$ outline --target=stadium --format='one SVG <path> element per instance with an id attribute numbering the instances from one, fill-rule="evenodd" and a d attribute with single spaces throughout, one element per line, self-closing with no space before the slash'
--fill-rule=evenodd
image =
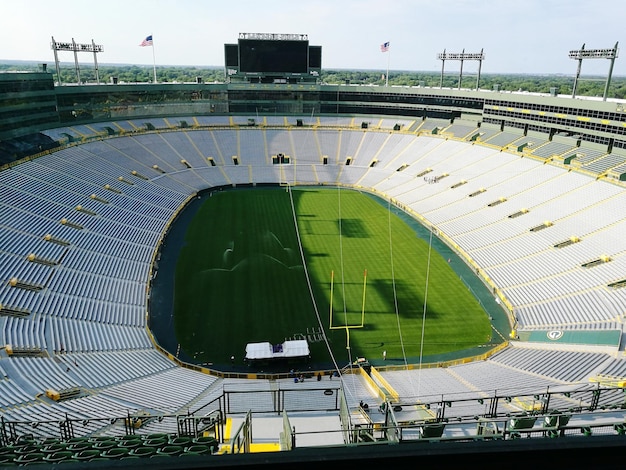
<path id="1" fill-rule="evenodd" d="M 624 103 L 613 99 L 455 88 L 332 85 L 319 82 L 322 48 L 308 45 L 307 37 L 240 37 L 239 44 L 225 44 L 225 83 L 134 84 L 58 84 L 48 71 L 0 74 L 0 240 L 0 321 L 2 325 L 0 458 L 3 465 L 52 465 L 122 468 L 145 461 L 156 468 L 287 467 L 338 463 L 410 465 L 423 464 L 478 466 L 501 464 L 516 468 L 572 463 L 569 468 L 615 464 L 626 434 L 626 362 L 622 340 L 626 296 L 625 217 L 626 148 Z M 463 274 L 468 285 L 479 284 L 490 296 L 480 304 L 506 318 L 506 328 L 491 326 L 493 341 L 455 357 L 417 363 L 364 356 L 307 371 L 301 382 L 289 371 L 251 370 L 234 363 L 220 367 L 188 361 L 161 340 L 153 323 L 161 300 L 155 286 L 171 284 L 174 274 L 167 250 L 193 205 L 220 194 L 277 187 L 284 196 L 312 188 L 369 194 L 417 224 Z M 331 334 L 323 322 L 297 339 L 298 347 Z M 276 49 L 287 52 L 288 62 L 275 60 Z"/>

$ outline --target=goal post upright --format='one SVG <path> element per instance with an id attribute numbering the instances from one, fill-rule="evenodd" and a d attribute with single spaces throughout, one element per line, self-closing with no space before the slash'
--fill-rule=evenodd
<path id="1" fill-rule="evenodd" d="M 292 185 L 287 181 L 286 180 L 284 181 L 280 181 L 279 184 L 280 187 L 284 187 L 286 192 L 289 192 Z"/>
<path id="2" fill-rule="evenodd" d="M 366 293 L 367 275 L 367 269 L 365 269 L 364 272 L 363 290 L 362 305 L 362 310 L 361 323 L 360 327 L 363 327 L 364 325 L 365 304 Z"/>
<path id="3" fill-rule="evenodd" d="M 329 325 L 329 329 L 333 329 L 332 323 L 333 309 L 333 299 L 334 279 L 334 270 L 331 270 L 331 275 L 330 296 L 330 308 Z"/>

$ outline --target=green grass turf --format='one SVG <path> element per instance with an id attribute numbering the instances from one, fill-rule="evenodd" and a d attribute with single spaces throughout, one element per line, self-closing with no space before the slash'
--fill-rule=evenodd
<path id="1" fill-rule="evenodd" d="M 342 366 L 358 357 L 381 359 L 384 350 L 389 361 L 408 359 L 415 363 L 421 357 L 474 347 L 489 341 L 491 333 L 488 316 L 465 284 L 435 250 L 429 250 L 429 241 L 417 237 L 413 229 L 374 198 L 352 190 L 332 188 L 294 188 L 292 192 L 298 228 L 306 269 L 303 265 L 289 194 L 284 188 L 224 191 L 207 198 L 190 225 L 178 260 L 175 279 L 174 316 L 175 332 L 182 349 L 199 362 L 227 364 L 233 354 L 238 363 L 243 359 L 247 342 L 279 343 L 318 330 L 321 322 L 338 365 Z M 327 346 L 316 334 L 309 337 L 313 363 L 326 363 L 331 361 Z M 346 330 L 345 325 L 359 326 L 364 318 L 363 327 Z"/>

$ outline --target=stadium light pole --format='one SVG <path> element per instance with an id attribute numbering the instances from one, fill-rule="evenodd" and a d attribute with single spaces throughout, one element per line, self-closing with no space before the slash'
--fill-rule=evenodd
<path id="1" fill-rule="evenodd" d="M 482 66 L 482 62 L 484 59 L 484 54 L 483 49 L 478 53 L 465 53 L 465 49 L 460 53 L 447 53 L 444 48 L 443 52 L 438 54 L 437 58 L 442 61 L 442 65 L 440 81 L 440 88 L 443 88 L 443 83 L 445 64 L 445 60 L 456 60 L 460 61 L 460 69 L 458 81 L 458 89 L 460 89 L 462 80 L 463 70 L 463 62 L 466 60 L 475 60 L 479 61 L 478 74 L 477 72 L 476 88 L 478 91 Z"/>
<path id="2" fill-rule="evenodd" d="M 439 88 L 442 88 L 443 84 L 445 65 L 445 61 L 447 57 L 447 56 L 445 48 L 442 53 L 438 54 L 438 59 L 442 60 L 442 65 L 440 79 L 440 84 Z"/>
<path id="3" fill-rule="evenodd" d="M 618 41 L 612 49 L 585 49 L 585 45 L 584 43 L 580 49 L 569 51 L 569 58 L 578 60 L 577 70 L 573 86 L 572 98 L 576 97 L 577 86 L 580 79 L 580 75 L 582 66 L 582 61 L 585 59 L 597 59 L 599 58 L 610 59 L 610 66 L 607 78 L 605 83 L 605 87 L 603 95 L 603 101 L 606 101 L 611 80 L 615 60 L 618 56 Z"/>
<path id="4" fill-rule="evenodd" d="M 59 86 L 61 83 L 60 69 L 57 51 L 69 51 L 74 53 L 74 61 L 77 80 L 77 84 L 81 83 L 78 59 L 78 52 L 92 52 L 94 56 L 94 64 L 96 79 L 96 83 L 100 83 L 98 70 L 97 53 L 104 50 L 102 45 L 96 45 L 92 38 L 92 44 L 77 44 L 73 38 L 71 42 L 56 42 L 53 36 L 52 38 L 51 47 L 54 51 L 55 63 L 57 75 L 57 79 Z"/>

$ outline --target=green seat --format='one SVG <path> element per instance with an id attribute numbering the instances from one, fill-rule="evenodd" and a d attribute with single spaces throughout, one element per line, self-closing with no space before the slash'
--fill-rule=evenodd
<path id="1" fill-rule="evenodd" d="M 148 457 L 154 455 L 157 451 L 155 447 L 150 447 L 142 446 L 131 450 L 129 455 L 133 456 L 144 457 Z"/>
<path id="2" fill-rule="evenodd" d="M 204 444 L 217 443 L 217 439 L 215 437 L 211 436 L 199 436 L 195 438 L 193 438 L 193 443 Z"/>
<path id="3" fill-rule="evenodd" d="M 544 427 L 560 427 L 567 426 L 568 423 L 571 416 L 563 414 L 560 411 L 556 410 L 552 412 L 551 411 L 550 415 L 544 417 Z"/>
<path id="4" fill-rule="evenodd" d="M 61 442 L 57 442 L 44 445 L 41 447 L 41 451 L 45 454 L 51 454 L 60 451 L 65 451 L 68 445 L 68 444 Z"/>
<path id="5" fill-rule="evenodd" d="M 11 455 L 15 454 L 15 447 L 13 446 L 0 446 L 0 456 L 6 454 L 11 454 Z"/>
<path id="6" fill-rule="evenodd" d="M 441 423 L 437 423 L 433 424 L 426 424 L 420 428 L 420 432 L 421 438 L 441 438 L 443 434 L 445 428 L 445 424 Z"/>
<path id="7" fill-rule="evenodd" d="M 176 445 L 186 446 L 191 444 L 193 442 L 193 438 L 189 436 L 177 436 L 179 437 L 174 437 L 170 438 L 169 443 L 169 444 Z"/>
<path id="8" fill-rule="evenodd" d="M 19 445 L 24 445 L 28 444 L 32 445 L 37 444 L 37 442 L 34 438 L 32 434 L 27 434 L 19 436 L 17 438 L 16 444 Z"/>
<path id="9" fill-rule="evenodd" d="M 77 452 L 73 454 L 73 458 L 80 461 L 89 461 L 99 457 L 100 455 L 100 450 L 89 448 L 91 449 L 84 449 Z"/>
<path id="10" fill-rule="evenodd" d="M 64 450 L 60 450 L 52 453 L 45 454 L 44 461 L 52 463 L 60 462 L 69 460 L 73 458 L 73 453 L 70 451 Z"/>
<path id="11" fill-rule="evenodd" d="M 195 438 L 192 443 L 196 444 L 205 445 L 209 447 L 212 453 L 216 452 L 219 448 L 219 444 L 216 438 L 211 436 L 200 436 L 202 437 Z"/>
<path id="12" fill-rule="evenodd" d="M 118 446 L 124 448 L 133 449 L 144 445 L 142 440 L 140 439 L 123 439 L 122 437 L 122 439 L 118 441 Z"/>
<path id="13" fill-rule="evenodd" d="M 185 448 L 185 454 L 189 453 L 196 454 L 201 454 L 203 455 L 212 453 L 212 447 L 208 445 L 204 444 L 193 444 Z"/>
<path id="14" fill-rule="evenodd" d="M 537 420 L 537 416 L 529 416 L 525 414 L 518 417 L 511 418 L 509 422 L 509 428 L 513 430 L 528 429 L 532 428 Z"/>
<path id="15" fill-rule="evenodd" d="M 11 453 L 4 453 L 0 455 L 0 466 L 4 466 L 8 464 L 14 463 L 14 461 L 17 456 L 17 454 Z"/>
<path id="16" fill-rule="evenodd" d="M 106 440 L 103 440 L 94 442 L 92 446 L 92 448 L 97 449 L 101 451 L 107 450 L 112 448 L 117 447 L 118 443 L 114 440 L 110 439 Z"/>
<path id="17" fill-rule="evenodd" d="M 31 444 L 27 444 L 19 445 L 19 444 L 14 446 L 14 452 L 19 455 L 24 455 L 34 453 L 39 453 L 41 448 L 37 445 Z"/>
<path id="18" fill-rule="evenodd" d="M 92 449 L 92 443 L 87 440 L 84 440 L 80 441 L 71 442 L 66 446 L 66 450 L 69 450 L 75 453 L 85 450 Z"/>
<path id="19" fill-rule="evenodd" d="M 169 444 L 160 448 L 156 453 L 165 454 L 172 456 L 178 455 L 182 453 L 184 449 L 181 445 L 175 445 Z"/>
<path id="20" fill-rule="evenodd" d="M 101 455 L 104 457 L 111 459 L 121 459 L 121 458 L 126 456 L 130 453 L 130 449 L 121 447 L 114 447 L 104 451 Z"/>
<path id="21" fill-rule="evenodd" d="M 37 452 L 30 452 L 32 453 L 18 455 L 13 461 L 19 465 L 25 465 L 44 462 L 45 453 Z"/>
<path id="22" fill-rule="evenodd" d="M 144 440 L 143 443 L 144 446 L 158 448 L 162 447 L 168 444 L 168 441 L 166 437 L 159 437 L 155 438 L 149 438 Z"/>

